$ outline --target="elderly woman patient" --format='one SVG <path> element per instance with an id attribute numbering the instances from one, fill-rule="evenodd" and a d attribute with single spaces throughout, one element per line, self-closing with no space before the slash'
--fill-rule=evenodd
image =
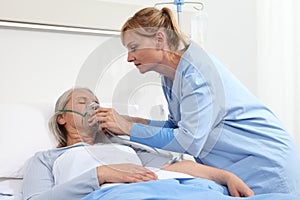
<path id="1" fill-rule="evenodd" d="M 130 183 L 152 181 L 160 179 L 155 172 L 135 162 L 131 163 L 122 163 L 105 161 L 101 161 L 101 157 L 94 152 L 103 154 L 102 159 L 108 152 L 94 151 L 92 150 L 98 147 L 105 146 L 111 148 L 116 148 L 117 144 L 112 144 L 110 136 L 103 134 L 96 128 L 87 126 L 84 119 L 86 106 L 92 102 L 99 103 L 97 98 L 90 89 L 82 88 L 75 88 L 67 91 L 60 96 L 56 103 L 55 112 L 49 123 L 50 130 L 55 136 L 58 142 L 57 148 L 50 150 L 36 153 L 29 165 L 24 179 L 23 190 L 24 199 L 66 199 L 80 199 L 98 189 L 104 184 L 109 183 Z M 141 163 L 145 163 L 145 159 L 149 159 L 149 155 L 157 162 L 161 162 L 161 169 L 165 171 L 181 172 L 199 178 L 209 179 L 227 187 L 229 192 L 233 196 L 250 196 L 254 195 L 253 191 L 240 179 L 232 173 L 222 170 L 202 165 L 195 162 L 186 160 L 175 162 L 169 162 L 171 158 L 163 157 L 159 158 L 160 154 L 150 154 L 146 156 L 140 152 L 146 152 L 135 149 L 137 154 L 142 161 Z M 99 158 L 99 162 L 94 163 L 92 167 L 88 167 L 89 163 L 80 153 L 78 156 L 73 156 L 66 168 L 66 170 L 59 173 L 57 171 L 59 168 L 57 163 L 61 162 L 64 155 L 72 150 L 81 149 L 87 149 L 91 147 L 88 151 L 93 156 Z M 71 161 L 80 157 L 85 170 L 79 170 L 78 174 L 70 176 L 67 180 L 61 180 L 60 175 L 65 176 L 75 168 Z M 129 151 L 119 148 L 117 155 L 109 155 L 112 160 L 122 157 L 128 156 Z M 132 147 L 121 145 L 125 148 L 130 148 Z M 93 145 L 100 141 L 101 144 Z M 130 158 L 126 159 L 130 162 Z"/>

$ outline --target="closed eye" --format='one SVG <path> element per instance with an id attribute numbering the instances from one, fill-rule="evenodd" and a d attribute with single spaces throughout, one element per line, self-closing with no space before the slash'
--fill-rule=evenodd
<path id="1" fill-rule="evenodd" d="M 131 45 L 129 48 L 130 53 L 131 52 L 135 52 L 137 50 L 138 46 L 136 45 Z"/>

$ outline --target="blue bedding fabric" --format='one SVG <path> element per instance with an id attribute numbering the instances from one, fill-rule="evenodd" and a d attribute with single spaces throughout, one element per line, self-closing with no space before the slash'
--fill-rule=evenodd
<path id="1" fill-rule="evenodd" d="M 300 200 L 300 197 L 292 195 L 275 193 L 265 194 L 256 195 L 252 197 L 242 198 L 232 197 L 228 195 L 228 191 L 226 187 L 220 185 L 212 181 L 203 179 L 195 178 L 187 178 L 183 179 L 169 179 L 145 182 L 138 183 L 124 184 L 101 189 L 95 191 L 86 196 L 83 200 L 110 200 L 114 199 L 131 200 L 191 200 L 195 199 L 216 200 L 283 200 Z"/>

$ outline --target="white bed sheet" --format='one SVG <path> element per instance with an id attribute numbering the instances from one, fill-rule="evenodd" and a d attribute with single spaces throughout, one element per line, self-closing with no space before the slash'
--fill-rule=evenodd
<path id="1" fill-rule="evenodd" d="M 22 198 L 22 183 L 23 179 L 19 178 L 0 178 L 0 199 L 3 200 L 21 200 Z"/>

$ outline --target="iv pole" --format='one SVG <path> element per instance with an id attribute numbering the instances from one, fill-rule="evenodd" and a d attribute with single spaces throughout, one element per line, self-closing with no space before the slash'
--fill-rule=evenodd
<path id="1" fill-rule="evenodd" d="M 155 6 L 167 4 L 172 4 L 176 5 L 177 9 L 176 8 L 177 13 L 177 17 L 178 25 L 181 26 L 180 23 L 180 14 L 182 11 L 182 6 L 184 3 L 189 4 L 201 5 L 200 6 L 200 8 L 198 8 L 194 6 L 194 10 L 195 9 L 199 11 L 203 10 L 204 6 L 202 2 L 184 2 L 184 0 L 174 0 L 173 4 L 172 2 L 160 3 L 156 3 Z"/>

